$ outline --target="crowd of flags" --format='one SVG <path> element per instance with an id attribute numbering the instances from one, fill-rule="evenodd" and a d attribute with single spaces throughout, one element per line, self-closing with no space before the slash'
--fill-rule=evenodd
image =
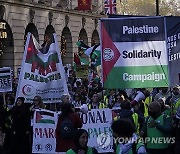
<path id="1" fill-rule="evenodd" d="M 101 59 L 100 44 L 97 44 L 91 47 L 90 47 L 83 42 L 83 40 L 79 40 L 76 44 L 78 47 L 79 52 L 78 50 L 78 52 L 74 53 L 74 62 L 78 65 L 88 65 L 89 63 L 93 63 L 95 67 L 96 66 L 97 66 L 101 64 Z M 91 61 L 89 61 L 81 56 L 84 54 L 89 57 Z"/>
<path id="2" fill-rule="evenodd" d="M 88 65 L 89 63 L 89 61 L 85 58 L 82 57 L 83 54 L 87 55 L 91 60 L 91 64 L 93 62 L 95 66 L 97 66 L 101 64 L 100 46 L 101 45 L 97 44 L 94 46 L 90 47 L 82 42 L 84 41 L 79 40 L 76 44 L 78 47 L 78 52 L 74 53 L 74 63 L 78 65 Z M 104 0 L 104 4 L 102 4 L 104 7 L 104 14 L 108 15 L 112 14 L 116 14 L 117 12 L 116 4 L 117 6 L 116 0 Z M 78 10 L 81 11 L 90 11 L 92 7 L 92 0 L 78 0 Z"/>

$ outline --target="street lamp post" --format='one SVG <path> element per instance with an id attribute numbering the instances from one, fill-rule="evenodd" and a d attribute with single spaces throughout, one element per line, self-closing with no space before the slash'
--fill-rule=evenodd
<path id="1" fill-rule="evenodd" d="M 159 0 L 156 0 L 156 16 L 159 16 Z"/>

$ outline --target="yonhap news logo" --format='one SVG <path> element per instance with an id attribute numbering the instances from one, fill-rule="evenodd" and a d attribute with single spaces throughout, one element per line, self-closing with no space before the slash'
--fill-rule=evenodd
<path id="1" fill-rule="evenodd" d="M 99 147 L 103 149 L 109 146 L 111 142 L 111 137 L 109 133 L 102 133 L 98 135 L 97 138 L 97 143 Z"/>
<path id="2" fill-rule="evenodd" d="M 149 137 L 141 138 L 142 137 L 137 138 L 139 137 L 135 138 L 131 137 L 132 138 L 116 137 L 118 138 L 113 138 L 113 142 L 116 144 L 119 144 L 128 143 L 126 142 L 131 143 L 140 143 L 147 144 L 145 143 L 160 144 L 174 144 L 175 142 L 175 137 Z"/>
<path id="3" fill-rule="evenodd" d="M 140 143 L 147 144 L 145 143 L 160 144 L 174 144 L 175 142 L 175 137 L 147 137 L 143 138 L 139 137 L 140 138 L 136 137 L 130 137 L 132 138 L 124 137 L 118 137 L 114 138 L 116 137 L 111 138 L 111 135 L 108 133 L 102 133 L 97 136 L 97 143 L 99 147 L 103 149 L 107 147 L 112 143 L 111 140 L 112 139 L 113 139 L 113 143 L 118 144 L 123 144 L 128 142 L 129 143 Z"/>

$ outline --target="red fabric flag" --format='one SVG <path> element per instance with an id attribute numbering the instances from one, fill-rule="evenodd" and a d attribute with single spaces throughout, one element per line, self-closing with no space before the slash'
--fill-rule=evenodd
<path id="1" fill-rule="evenodd" d="M 87 10 L 91 10 L 91 0 L 78 0 L 78 10 L 82 10 L 83 11 Z"/>
<path id="2" fill-rule="evenodd" d="M 81 63 L 78 53 L 74 53 L 74 61 L 77 65 L 81 65 Z"/>

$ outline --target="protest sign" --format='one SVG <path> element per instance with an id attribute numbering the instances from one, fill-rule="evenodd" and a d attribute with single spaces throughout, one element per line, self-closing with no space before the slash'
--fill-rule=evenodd
<path id="1" fill-rule="evenodd" d="M 51 153 L 55 154 L 55 149 L 56 143 L 55 136 L 55 132 L 57 121 L 57 116 L 56 112 L 54 112 L 47 110 L 42 109 L 40 110 L 36 110 L 34 114 L 33 125 L 33 141 L 32 152 L 35 153 Z"/>
<path id="2" fill-rule="evenodd" d="M 167 59 L 166 40 L 164 18 L 162 17 L 133 17 L 129 18 L 107 18 L 101 19 L 101 28 L 102 64 L 103 80 L 103 84 L 105 88 L 136 88 L 159 87 L 166 87 L 169 85 L 168 80 L 168 64 Z"/>
<path id="3" fill-rule="evenodd" d="M 169 70 L 169 75 L 170 87 L 172 87 L 176 85 L 176 84 L 180 85 L 180 51 L 180 17 L 173 17 L 169 16 L 171 17 L 166 17 L 166 21 L 167 35 L 167 46 L 168 52 Z"/>
<path id="4" fill-rule="evenodd" d="M 2 67 L 4 68 L 0 68 L 0 92 L 5 92 L 12 91 L 12 81 L 11 72 L 11 68 L 7 67 Z"/>
<path id="5" fill-rule="evenodd" d="M 89 135 L 88 138 L 88 146 L 93 147 L 97 149 L 99 153 L 112 152 L 113 150 L 113 141 L 111 128 L 112 118 L 112 111 L 109 109 L 94 109 L 86 113 L 81 113 L 80 116 L 82 120 L 83 124 L 83 129 L 86 129 Z M 36 110 L 34 114 L 33 123 L 33 145 L 32 149 L 33 153 L 55 153 L 56 146 L 55 131 L 58 119 L 60 112 L 55 112 L 47 110 L 42 109 L 40 110 Z"/>
<path id="6" fill-rule="evenodd" d="M 88 142 L 88 146 L 93 147 L 95 147 L 98 151 L 99 153 L 112 152 L 113 150 L 113 143 L 111 127 L 112 119 L 112 113 L 110 109 L 93 109 L 86 114 L 84 113 L 81 114 L 81 118 L 83 123 L 83 128 L 86 129 L 89 135 Z"/>
<path id="7" fill-rule="evenodd" d="M 22 63 L 21 68 L 18 85 L 16 96 L 16 98 L 19 97 L 25 97 L 25 102 L 30 103 L 32 103 L 34 96 L 38 95 L 42 97 L 44 103 L 53 103 L 60 102 L 60 99 L 63 94 L 68 94 L 68 92 L 66 80 L 64 70 L 62 63 L 60 52 L 56 38 L 56 36 L 54 33 L 52 39 L 51 44 L 48 45 L 43 47 L 37 42 L 35 38 L 32 34 L 28 33 L 28 35 Z M 43 53 L 45 49 L 46 51 L 47 49 L 47 53 Z"/>

